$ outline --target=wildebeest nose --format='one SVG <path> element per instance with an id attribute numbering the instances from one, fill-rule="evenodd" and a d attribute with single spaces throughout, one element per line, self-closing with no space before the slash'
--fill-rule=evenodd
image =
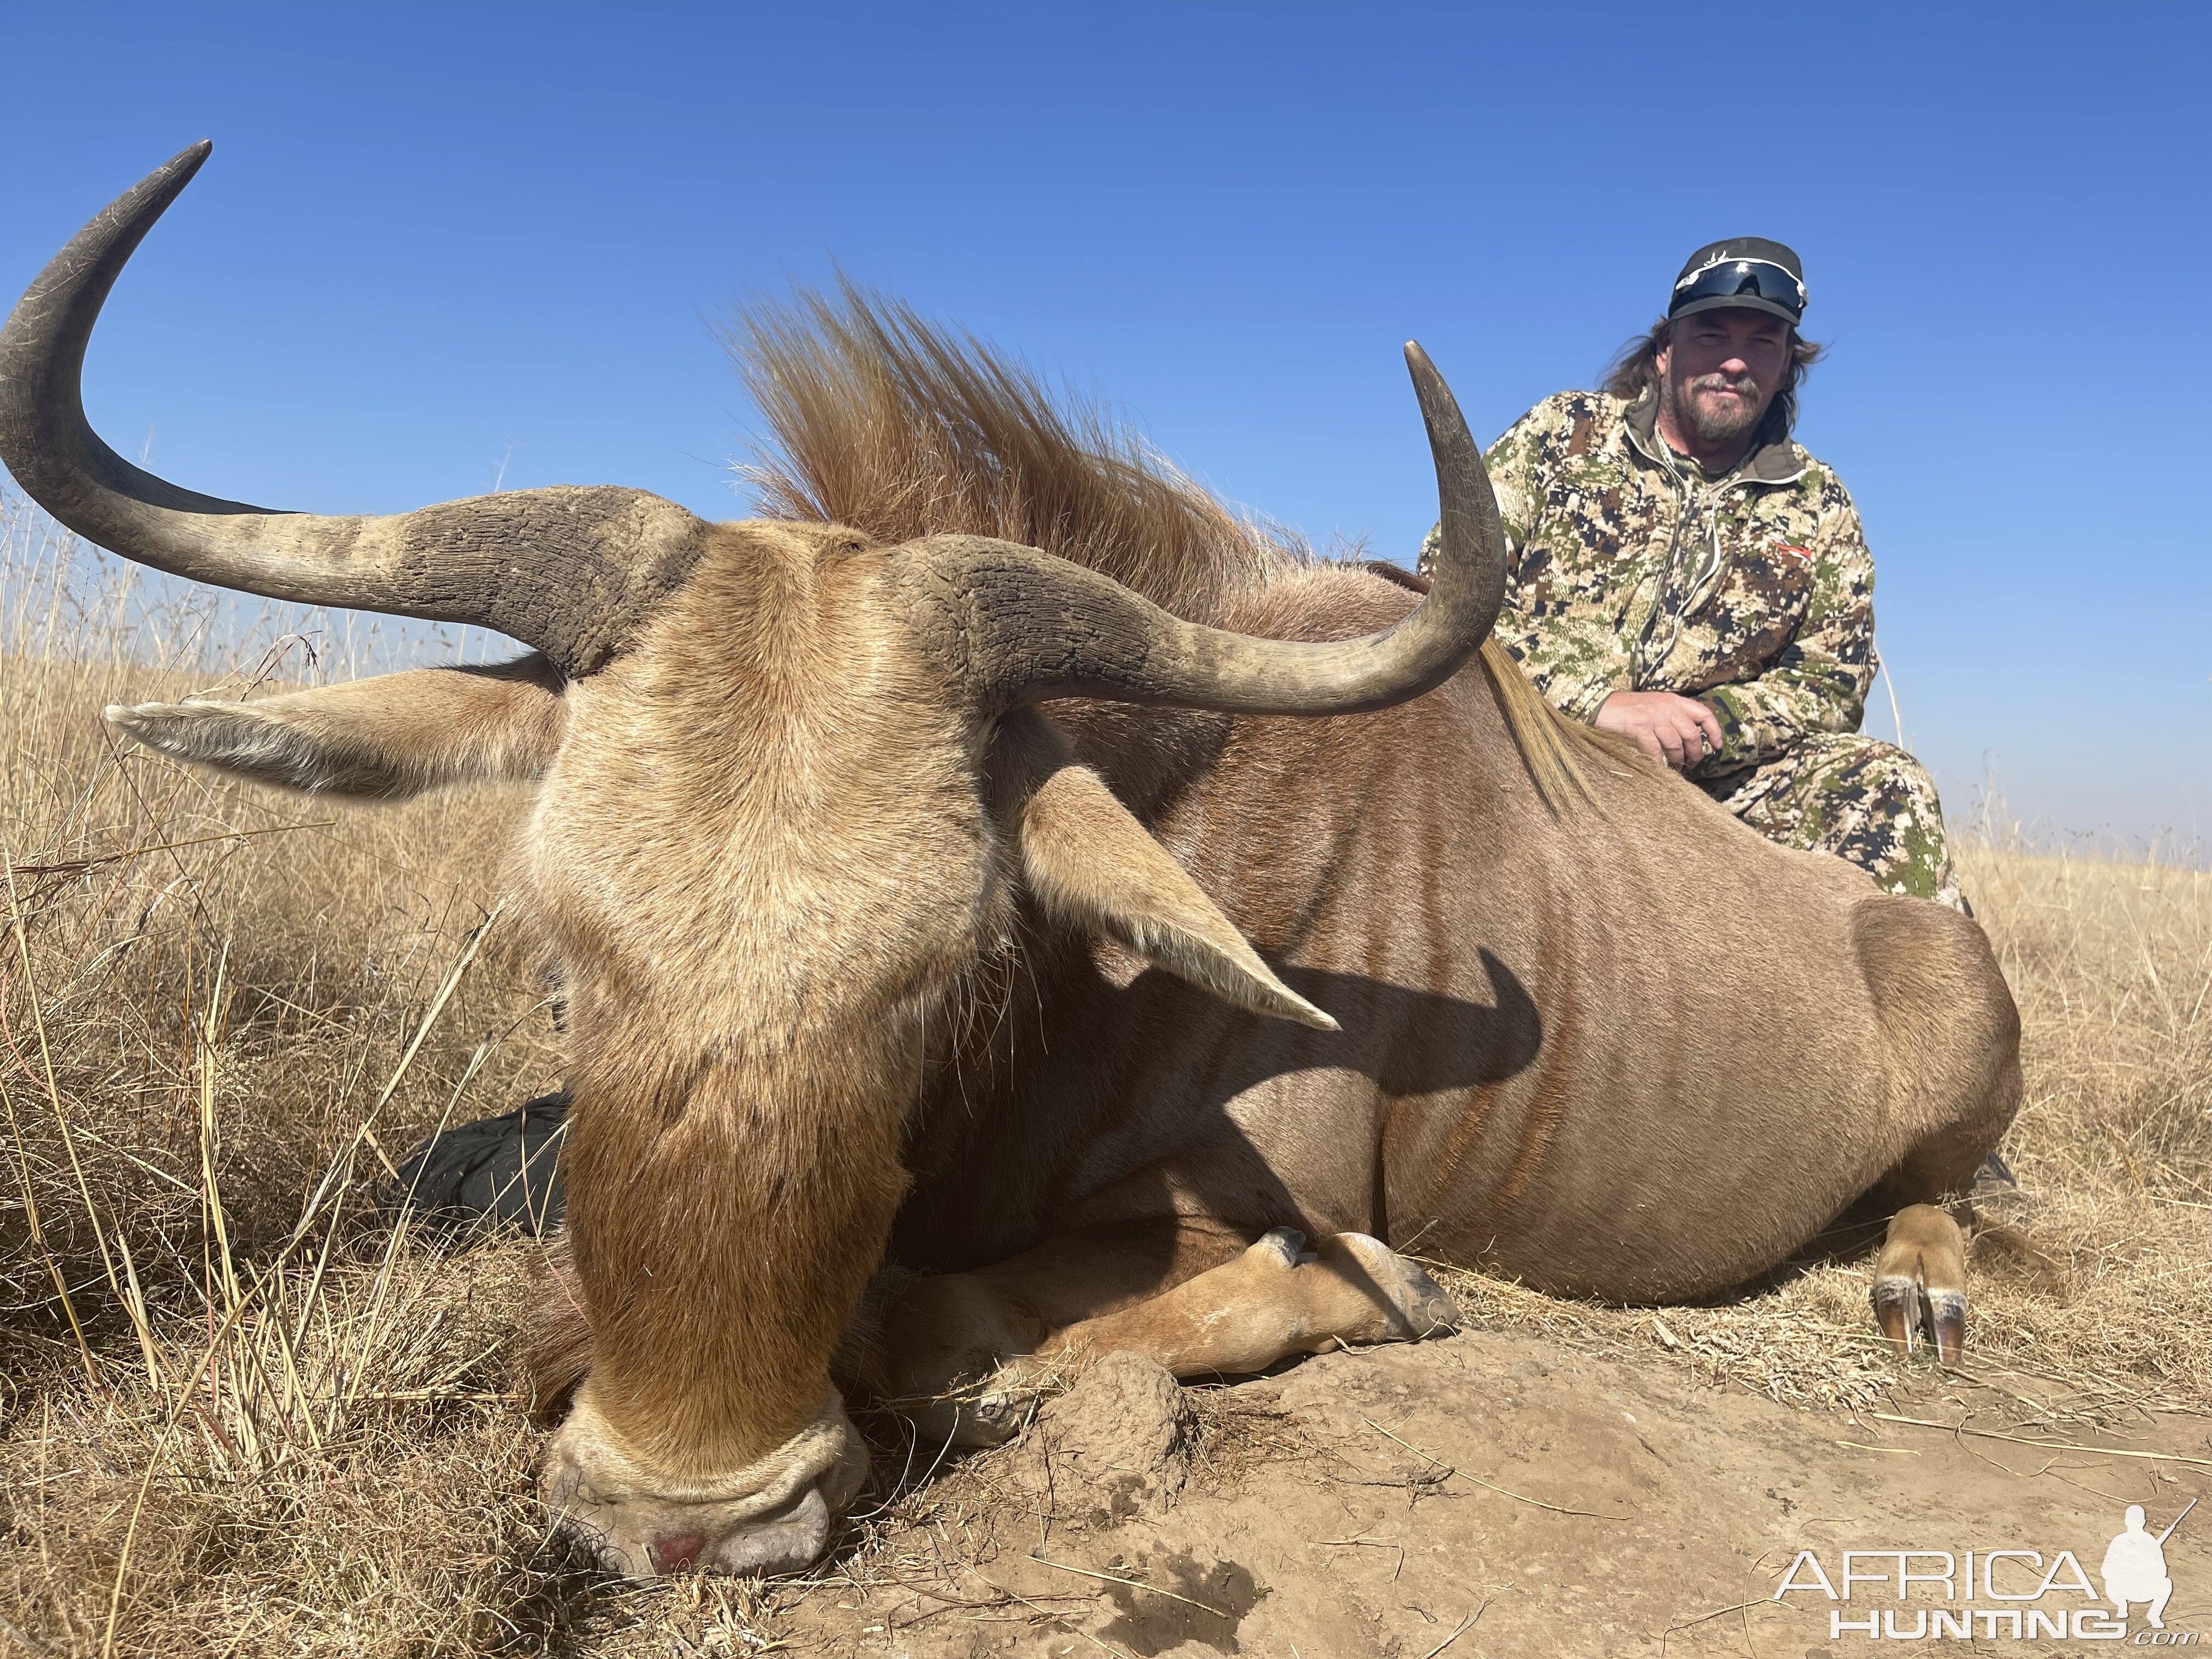
<path id="1" fill-rule="evenodd" d="M 647 1547 L 647 1553 L 654 1572 L 664 1576 L 684 1571 L 692 1566 L 705 1547 L 706 1536 L 702 1531 L 694 1531 L 653 1540 Z"/>

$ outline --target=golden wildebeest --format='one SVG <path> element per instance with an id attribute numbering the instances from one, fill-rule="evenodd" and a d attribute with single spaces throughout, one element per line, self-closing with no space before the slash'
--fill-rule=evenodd
<path id="1" fill-rule="evenodd" d="M 1900 1212 L 1876 1273 L 1885 1327 L 1907 1340 L 1924 1317 L 1952 1357 L 1964 1316 L 1961 1235 L 1934 1201 L 1966 1186 L 2012 1115 L 2019 1091 L 2016 1012 L 1979 928 L 1942 907 L 1878 895 L 1851 866 L 1767 844 L 1690 787 L 1553 715 L 1488 635 L 1508 556 L 1477 451 L 1442 380 L 1407 349 L 1436 459 L 1446 549 L 1432 592 L 1285 549 L 985 350 L 851 295 L 754 327 L 750 374 L 786 457 L 765 485 L 773 519 L 716 525 L 630 489 L 548 488 L 367 519 L 276 514 L 182 490 L 120 459 L 86 425 L 78 374 L 94 319 L 126 258 L 205 157 L 190 149 L 110 206 L 39 277 L 0 335 L 0 454 L 33 497 L 88 538 L 157 568 L 264 596 L 486 625 L 534 647 L 503 667 L 434 669 L 253 702 L 110 708 L 118 727 L 163 753 L 286 787 L 386 799 L 478 778 L 537 786 L 518 868 L 530 912 L 564 965 L 572 1012 L 568 1240 L 581 1317 L 544 1490 L 621 1571 L 793 1569 L 815 1559 L 867 1463 L 832 1374 L 842 1343 L 866 1388 L 969 1442 L 1002 1435 L 1037 1367 L 1132 1348 L 1184 1375 L 1248 1371 L 1325 1345 L 1420 1337 L 1455 1311 L 1392 1240 L 1562 1293 L 1642 1302 L 1708 1295 L 1765 1273 L 1863 1197 Z M 886 1289 L 866 1341 L 848 1341 L 872 1279 Z"/>

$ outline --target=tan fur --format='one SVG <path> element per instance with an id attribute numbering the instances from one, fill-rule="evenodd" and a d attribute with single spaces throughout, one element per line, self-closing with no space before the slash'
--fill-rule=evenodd
<path id="1" fill-rule="evenodd" d="M 1064 738 L 1052 732 L 1024 744 L 1021 795 L 1001 809 L 1012 817 L 1024 885 L 1049 918 L 1079 932 L 1112 939 L 1143 961 L 1158 965 L 1239 1006 L 1330 1031 L 1336 1022 L 1282 984 L 1223 914 L 1091 770 L 1070 760 Z M 1026 712 L 1003 721 L 996 753 L 1004 757 L 1030 733 L 1048 726 L 1042 717 Z"/>
<path id="2" fill-rule="evenodd" d="M 540 909 L 569 972 L 575 1103 L 565 1154 L 574 1255 L 594 1329 L 599 1408 L 665 1465 L 691 1471 L 750 1461 L 806 1422 L 827 1384 L 827 1356 L 877 1259 L 904 1184 L 896 1158 L 901 1117 L 922 1079 L 928 1016 L 994 935 L 1005 896 L 973 768 L 966 710 L 880 615 L 882 557 L 841 532 L 753 524 L 726 529 L 696 578 L 631 656 L 572 690 L 569 737 L 547 785 L 526 851 Z M 858 936 L 823 925 L 832 915 L 866 919 Z M 791 1283 L 795 1295 L 759 1295 L 766 1279 Z"/>
<path id="3" fill-rule="evenodd" d="M 1633 749 L 1591 727 L 1567 720 L 1534 690 L 1509 653 L 1493 639 L 1485 641 L 1480 659 L 1504 715 L 1512 740 L 1540 795 L 1556 813 L 1588 806 L 1594 801 L 1583 770 L 1592 764 L 1620 772 L 1623 761 L 1642 758 Z"/>
<path id="4" fill-rule="evenodd" d="M 1259 1372 L 1290 1354 L 1353 1343 L 1413 1340 L 1449 1328 L 1458 1316 L 1441 1291 L 1378 1241 L 1358 1233 L 1340 1233 L 1322 1242 L 1318 1251 L 1300 1258 L 1297 1234 L 1270 1233 L 1231 1261 L 1128 1310 L 1097 1316 L 1058 1330 L 1039 1358 L 1062 1371 L 1090 1358 L 1120 1350 L 1145 1352 L 1181 1377 Z"/>
<path id="5" fill-rule="evenodd" d="M 206 702 L 110 707 L 105 717 L 125 734 L 166 752 L 260 781 L 317 793 L 393 799 L 465 781 L 536 781 L 559 749 L 563 721 L 561 678 L 536 654 L 495 665 L 420 670 L 243 702 Z"/>
<path id="6" fill-rule="evenodd" d="M 1970 1172 L 2017 1104 L 2017 1021 L 1980 930 L 1948 910 L 1876 895 L 1856 870 L 1765 843 L 1690 786 L 1552 714 L 1501 650 L 1413 704 L 1335 720 L 1232 717 L 1073 702 L 994 720 L 915 642 L 886 538 L 963 531 L 1016 536 L 1094 565 L 1197 617 L 1267 637 L 1342 640 L 1391 625 L 1416 602 L 1402 586 L 1270 541 L 988 353 L 849 300 L 758 332 L 753 368 L 785 447 L 764 488 L 793 519 L 716 527 L 684 586 L 605 670 L 570 684 L 520 861 L 530 904 L 568 973 L 575 1103 L 564 1156 L 576 1290 L 590 1328 L 590 1364 L 549 1468 L 549 1494 L 607 1530 L 611 1560 L 783 1563 L 815 1532 L 793 1491 L 847 1491 L 854 1444 L 829 1392 L 832 1353 L 879 1264 L 926 1275 L 889 1317 L 879 1374 L 900 1388 L 958 1382 L 1054 1343 L 1135 1340 L 1199 1366 L 1395 1331 L 1413 1292 L 1391 1240 L 1564 1292 L 1640 1300 L 1710 1295 L 1770 1269 L 1863 1193 L 1929 1202 Z M 1271 1228 L 1382 1240 L 1306 1264 L 1208 1278 Z M 327 726 L 331 783 L 410 775 Z M 1264 1280 L 1248 1330 L 1199 1343 L 1219 1297 Z M 545 718 L 527 704 L 478 756 L 538 756 Z"/>

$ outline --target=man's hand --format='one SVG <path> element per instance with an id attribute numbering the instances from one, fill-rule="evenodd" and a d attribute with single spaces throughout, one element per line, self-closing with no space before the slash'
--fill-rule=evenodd
<path id="1" fill-rule="evenodd" d="M 1600 729 L 1628 737 L 1653 758 L 1679 770 L 1686 770 L 1723 746 L 1723 733 L 1714 711 L 1698 701 L 1668 692 L 1620 691 L 1611 694 L 1601 705 L 1593 723 Z"/>

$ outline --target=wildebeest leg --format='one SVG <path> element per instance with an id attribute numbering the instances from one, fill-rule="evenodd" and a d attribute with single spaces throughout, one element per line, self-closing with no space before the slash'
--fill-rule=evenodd
<path id="1" fill-rule="evenodd" d="M 1419 1267 L 1370 1236 L 1347 1232 L 1333 1235 L 1309 1253 L 1302 1233 L 1277 1227 L 1235 1259 L 1133 1309 L 1083 1322 L 1057 1333 L 1038 1357 L 1045 1363 L 1072 1362 L 1122 1349 L 1147 1353 L 1180 1377 L 1258 1371 L 1289 1355 L 1351 1343 L 1417 1340 L 1455 1327 L 1460 1314 L 1448 1295 Z"/>
<path id="2" fill-rule="evenodd" d="M 1984 935 L 1972 922 L 1933 904 L 1885 898 L 1863 902 L 1853 915 L 1854 943 L 1881 1023 L 1887 1048 L 1889 1104 L 1896 1122 L 1921 1126 L 1908 1149 L 1875 1188 L 1874 1198 L 1895 1212 L 1876 1265 L 1873 1298 L 1878 1323 L 1901 1353 L 1909 1353 L 1924 1322 L 1944 1365 L 1959 1362 L 1967 1310 L 1965 1236 L 1942 1205 L 1965 1195 L 2017 1110 L 2021 1092 L 2018 1014 Z"/>
<path id="3" fill-rule="evenodd" d="M 1911 1353 L 1923 1330 L 1932 1339 L 1940 1364 L 1949 1366 L 1960 1362 L 1968 1307 L 1966 1234 L 1948 1207 L 1972 1188 L 1975 1175 L 2009 1121 L 2017 1096 L 2017 1065 L 2000 1066 L 1996 1083 L 1908 1155 L 1875 1189 L 1875 1200 L 1894 1211 L 1883 1246 L 1877 1257 L 1872 1297 L 1877 1323 L 1902 1356 Z"/>
<path id="4" fill-rule="evenodd" d="M 1415 1340 L 1453 1327 L 1459 1313 L 1449 1297 L 1419 1268 L 1366 1235 L 1339 1232 L 1308 1253 L 1301 1233 L 1278 1227 L 1251 1245 L 1206 1224 L 1164 1218 L 1068 1235 L 986 1271 L 922 1281 L 886 1321 L 885 1368 L 895 1403 L 929 1435 L 965 1444 L 992 1443 L 1015 1431 L 1036 1386 L 1067 1376 L 1108 1352 L 1134 1351 L 1156 1359 L 1179 1377 L 1255 1372 L 1291 1354 L 1358 1342 Z M 1186 1267 L 1211 1255 L 1218 1263 L 1192 1274 L 1154 1273 L 1155 1295 L 1131 1297 L 1135 1263 L 1146 1251 Z"/>
<path id="5" fill-rule="evenodd" d="M 1893 1218 L 1876 1262 L 1872 1298 L 1878 1323 L 1901 1355 L 1910 1356 L 1923 1325 L 1932 1334 L 1940 1364 L 1951 1367 L 1960 1361 L 1968 1300 L 1966 1287 L 1965 1238 L 1957 1223 L 1936 1205 L 1917 1204 L 1900 1210 Z"/>
<path id="6" fill-rule="evenodd" d="M 1072 1231 L 985 1269 L 923 1278 L 905 1291 L 885 1315 L 874 1343 L 875 1364 L 860 1366 L 864 1382 L 934 1437 L 963 1444 L 994 1444 L 1017 1427 L 1029 1396 L 1001 1397 L 994 1381 L 1005 1364 L 1036 1352 L 1054 1333 L 1088 1319 L 1138 1305 L 1238 1255 L 1249 1235 L 1196 1218 L 1165 1216 L 1130 1219 Z"/>

